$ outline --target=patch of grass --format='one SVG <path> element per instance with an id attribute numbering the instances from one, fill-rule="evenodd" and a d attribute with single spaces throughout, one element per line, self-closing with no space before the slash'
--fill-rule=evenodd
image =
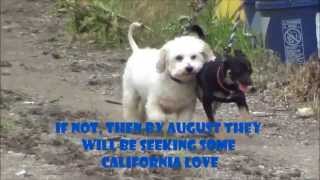
<path id="1" fill-rule="evenodd" d="M 153 45 L 161 44 L 166 40 L 172 38 L 180 28 L 177 19 L 181 12 L 190 12 L 187 4 L 178 0 L 164 0 L 162 1 L 154 0 L 75 0 L 57 0 L 57 12 L 67 13 L 68 19 L 67 28 L 68 32 L 79 39 L 84 39 L 93 41 L 98 45 L 104 47 L 119 47 L 127 44 L 127 32 L 129 24 L 134 21 L 139 21 L 152 28 L 152 32 L 144 31 L 135 33 L 137 41 L 142 44 Z M 180 11 L 175 10 L 178 5 L 180 5 Z"/>
<path id="2" fill-rule="evenodd" d="M 67 28 L 70 33 L 78 37 L 78 39 L 88 39 L 103 47 L 120 47 L 127 44 L 127 32 L 129 24 L 134 21 L 139 21 L 150 27 L 153 31 L 146 31 L 135 32 L 135 37 L 141 47 L 148 46 L 158 46 L 179 34 L 184 29 L 178 19 L 182 16 L 190 16 L 195 14 L 195 0 L 161 0 L 163 1 L 155 0 L 57 0 L 57 9 L 62 12 L 66 12 L 69 17 Z M 210 0 L 198 17 L 197 21 L 207 32 L 208 42 L 215 52 L 222 53 L 227 44 L 232 29 L 234 17 L 230 16 L 222 17 L 218 17 L 216 10 L 217 5 L 222 0 Z M 236 33 L 236 39 L 235 48 L 240 48 L 250 57 L 255 54 L 256 50 L 252 46 L 250 39 L 244 35 L 243 31 L 244 25 L 241 24 Z"/>
<path id="3" fill-rule="evenodd" d="M 313 100 L 317 95 L 319 99 L 320 91 L 320 61 L 312 60 L 310 60 L 310 61 L 302 66 L 301 65 L 297 65 L 291 70 L 289 78 L 290 84 L 289 90 L 290 89 L 295 94 L 303 101 L 308 101 Z"/>
<path id="4" fill-rule="evenodd" d="M 3 119 L 2 121 L 1 119 L 0 128 L 0 134 L 7 134 L 11 131 L 15 129 L 16 125 L 16 124 L 15 120 L 11 119 Z"/>
<path id="5" fill-rule="evenodd" d="M 69 29 L 70 33 L 75 33 L 80 35 L 84 38 L 93 40 L 99 45 L 112 47 L 117 46 L 124 42 L 125 34 L 125 30 L 123 26 L 128 20 L 124 17 L 117 13 L 116 8 L 117 6 L 116 1 L 109 1 L 93 0 L 86 3 L 80 3 L 79 1 L 75 1 L 75 3 L 70 6 L 71 8 L 72 14 L 70 14 Z"/>
<path id="6" fill-rule="evenodd" d="M 287 91 L 291 94 L 298 98 L 300 101 L 305 102 L 312 102 L 311 106 L 312 105 L 318 116 L 320 116 L 320 60 L 316 57 L 311 57 L 307 63 L 303 65 L 296 65 L 293 67 L 291 69 L 289 77 L 289 84 L 287 88 Z"/>
<path id="7" fill-rule="evenodd" d="M 318 118 L 320 115 L 320 60 L 316 57 L 311 57 L 306 64 L 302 65 L 296 64 L 286 64 L 280 63 L 280 59 L 272 53 L 265 52 L 263 53 L 259 53 L 259 60 L 253 62 L 253 66 L 256 67 L 256 72 L 254 75 L 255 85 L 261 89 L 267 89 L 271 90 L 276 102 L 284 102 L 288 105 L 293 102 L 296 106 L 296 103 L 303 103 L 304 106 L 311 106 L 315 112 Z"/>

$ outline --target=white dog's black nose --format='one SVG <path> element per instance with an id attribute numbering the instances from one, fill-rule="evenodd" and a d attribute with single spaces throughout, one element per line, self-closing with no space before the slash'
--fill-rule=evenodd
<path id="1" fill-rule="evenodd" d="M 193 71 L 193 67 L 191 66 L 187 66 L 186 69 L 187 72 L 190 73 Z"/>

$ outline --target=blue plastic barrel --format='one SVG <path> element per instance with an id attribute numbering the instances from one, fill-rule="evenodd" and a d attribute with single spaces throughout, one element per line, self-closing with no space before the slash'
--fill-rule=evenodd
<path id="1" fill-rule="evenodd" d="M 279 9 L 294 8 L 301 7 L 314 6 L 318 6 L 319 2 L 319 0 L 254 0 L 256 1 L 255 5 L 258 10 L 264 10 L 271 9 L 269 10 Z"/>
<path id="2" fill-rule="evenodd" d="M 266 47 L 276 52 L 285 63 L 303 63 L 308 59 L 310 55 L 317 53 L 316 23 L 316 14 L 319 10 L 320 5 L 319 0 L 255 0 L 255 11 L 256 21 L 251 20 L 250 25 L 254 31 L 261 33 Z M 252 3 L 252 0 L 244 0 L 247 2 Z"/>
<path id="3" fill-rule="evenodd" d="M 244 0 L 244 3 L 247 4 L 255 4 L 255 1 L 257 0 Z"/>

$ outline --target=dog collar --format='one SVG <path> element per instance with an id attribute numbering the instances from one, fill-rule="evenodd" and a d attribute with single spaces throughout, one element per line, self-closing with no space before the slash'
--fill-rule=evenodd
<path id="1" fill-rule="evenodd" d="M 217 74 L 217 81 L 220 87 L 227 92 L 231 94 L 233 93 L 233 90 L 231 90 L 227 88 L 223 85 L 223 83 L 220 78 L 220 70 L 222 69 L 223 65 L 222 65 L 218 67 Z"/>
<path id="2" fill-rule="evenodd" d="M 181 84 L 184 83 L 180 80 L 174 77 L 169 73 L 169 75 L 170 79 L 171 79 L 177 83 Z"/>

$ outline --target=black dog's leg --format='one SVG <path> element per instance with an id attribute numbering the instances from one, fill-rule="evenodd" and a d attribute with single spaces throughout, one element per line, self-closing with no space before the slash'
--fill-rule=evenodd
<path id="1" fill-rule="evenodd" d="M 212 106 L 213 116 L 217 115 L 216 114 L 217 109 L 220 107 L 221 103 L 216 101 L 215 100 L 212 104 Z"/>
<path id="2" fill-rule="evenodd" d="M 247 104 L 248 103 L 244 102 L 240 104 L 237 104 L 238 107 L 240 111 L 244 112 L 249 113 L 249 109 Z"/>
<path id="3" fill-rule="evenodd" d="M 212 96 L 214 95 L 204 94 L 202 100 L 203 107 L 205 111 L 209 121 L 210 121 L 214 122 L 215 120 L 214 116 L 217 108 L 218 108 L 218 102 L 226 103 L 235 102 L 235 99 L 233 98 L 228 99 Z M 214 108 L 214 110 L 212 106 L 213 101 L 215 101 Z"/>
<path id="4" fill-rule="evenodd" d="M 244 114 L 249 116 L 249 109 L 247 104 L 245 95 L 242 92 L 240 95 L 235 98 L 235 101 L 241 114 Z"/>
<path id="5" fill-rule="evenodd" d="M 208 120 L 214 122 L 215 120 L 212 109 L 211 104 L 211 102 L 207 100 L 206 99 L 203 103 L 203 106 L 207 116 Z"/>
<path id="6" fill-rule="evenodd" d="M 211 97 L 205 94 L 204 93 L 202 100 L 202 104 L 207 116 L 208 120 L 214 122 L 215 118 L 214 120 L 214 117 L 212 109 L 212 102 Z"/>
<path id="7" fill-rule="evenodd" d="M 241 119 L 244 118 L 244 120 L 251 120 L 252 118 L 249 113 L 249 109 L 247 104 L 246 99 L 244 94 L 243 93 L 240 97 L 236 98 L 236 103 L 238 107 L 241 117 Z M 247 136 L 252 137 L 253 133 L 252 132 L 248 134 L 247 135 Z"/>
<path id="8" fill-rule="evenodd" d="M 209 94 L 204 94 L 202 98 L 202 104 L 208 119 L 210 122 L 214 122 L 215 120 L 214 114 L 212 106 L 213 101 L 212 100 L 212 96 L 208 95 Z M 214 132 L 210 132 L 208 135 L 213 138 L 215 137 L 215 133 Z"/>

